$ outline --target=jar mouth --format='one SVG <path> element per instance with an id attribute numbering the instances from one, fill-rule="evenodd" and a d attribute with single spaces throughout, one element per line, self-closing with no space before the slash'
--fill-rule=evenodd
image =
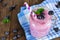
<path id="1" fill-rule="evenodd" d="M 36 18 L 37 16 L 40 16 L 40 18 L 43 18 L 44 19 L 45 17 L 44 17 L 47 14 L 44 12 L 46 10 L 49 12 L 50 10 L 47 7 L 37 7 L 33 9 L 32 12 L 34 12 L 34 14 L 36 14 Z M 43 11 L 41 12 L 41 8 Z M 39 14 L 36 14 L 36 12 Z M 38 11 L 40 9 L 40 11 Z M 47 13 L 48 14 L 48 13 Z M 42 15 L 41 15 L 42 14 Z M 38 17 L 39 18 L 39 17 Z"/>
<path id="2" fill-rule="evenodd" d="M 33 12 L 32 14 L 30 14 L 31 15 L 31 18 L 34 21 L 41 24 L 46 24 L 47 23 L 47 21 L 51 20 L 51 16 L 50 15 L 48 15 L 48 12 L 49 10 L 48 10 L 45 8 L 43 13 L 44 13 L 45 19 L 37 19 L 37 17 L 36 14 L 34 13 L 34 10 L 36 11 L 38 8 L 33 9 L 32 13 Z M 46 13 L 44 13 L 46 9 Z M 39 7 L 40 9 L 41 7 Z M 42 8 L 43 8 L 43 7 Z M 36 9 L 36 10 L 35 9 Z"/>

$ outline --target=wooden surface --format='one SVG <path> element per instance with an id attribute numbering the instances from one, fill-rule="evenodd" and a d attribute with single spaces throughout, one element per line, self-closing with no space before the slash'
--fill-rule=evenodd
<path id="1" fill-rule="evenodd" d="M 42 0 L 28 0 L 30 1 L 26 0 L 3 0 L 2 4 L 1 2 L 0 5 L 0 38 L 3 36 L 5 36 L 4 32 L 7 31 L 9 31 L 10 33 L 7 37 L 7 39 L 5 40 L 13 40 L 13 38 L 15 34 L 15 33 L 12 32 L 15 28 L 16 29 L 18 30 L 17 34 L 21 34 L 22 36 L 23 37 L 16 39 L 19 40 L 26 40 L 23 29 L 21 27 L 19 24 L 18 20 L 17 19 L 17 14 L 20 10 L 20 7 L 23 6 L 23 5 L 25 1 L 29 3 L 29 5 L 37 4 L 42 2 Z M 5 16 L 8 16 L 6 15 L 10 15 L 10 22 L 6 24 L 2 24 L 2 20 L 3 20 Z M 16 8 L 12 11 L 9 11 L 9 7 L 13 5 L 14 5 L 17 4 Z M 7 6 L 3 6 L 4 3 L 7 3 Z M 58 39 L 53 39 L 56 40 L 60 40 L 60 38 L 56 38 Z"/>

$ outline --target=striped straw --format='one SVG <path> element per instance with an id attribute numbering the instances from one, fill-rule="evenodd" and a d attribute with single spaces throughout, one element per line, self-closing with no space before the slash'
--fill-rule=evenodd
<path id="1" fill-rule="evenodd" d="M 24 4 L 26 7 L 30 12 L 31 14 L 32 10 L 26 1 Z"/>
<path id="2" fill-rule="evenodd" d="M 35 16 L 37 16 L 33 13 L 35 12 L 32 12 L 32 10 L 30 6 L 29 6 L 27 2 L 24 3 L 24 4 L 29 11 L 31 12 L 29 13 Z"/>

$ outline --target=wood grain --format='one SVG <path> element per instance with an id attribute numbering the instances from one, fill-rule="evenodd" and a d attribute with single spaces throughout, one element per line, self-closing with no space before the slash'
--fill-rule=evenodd
<path id="1" fill-rule="evenodd" d="M 45 0 L 3 0 L 2 4 L 1 2 L 0 5 L 0 38 L 3 36 L 5 36 L 4 32 L 7 31 L 11 32 L 10 33 L 7 37 L 7 39 L 5 40 L 13 40 L 14 35 L 15 35 L 12 31 L 15 29 L 20 30 L 16 33 L 19 34 L 23 35 L 21 36 L 23 37 L 16 39 L 19 40 L 26 40 L 25 34 L 22 28 L 21 27 L 21 26 L 18 21 L 17 18 L 17 14 L 20 10 L 20 7 L 23 6 L 24 2 L 27 2 L 30 6 L 36 4 L 38 4 L 44 1 Z M 5 16 L 8 16 L 6 15 L 10 15 L 10 22 L 6 24 L 3 24 L 2 21 L 3 20 Z M 15 9 L 13 11 L 9 11 L 9 7 L 13 5 L 17 4 L 15 5 L 17 5 Z M 7 3 L 7 6 L 3 6 L 4 3 Z M 56 40 L 60 40 L 58 37 L 57 39 L 53 39 Z"/>

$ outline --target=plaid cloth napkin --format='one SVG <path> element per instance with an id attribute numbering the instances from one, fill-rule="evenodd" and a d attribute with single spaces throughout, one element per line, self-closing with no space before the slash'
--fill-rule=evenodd
<path id="1" fill-rule="evenodd" d="M 48 34 L 49 35 L 44 36 L 46 37 L 40 38 L 34 38 L 31 34 L 29 28 L 30 24 L 29 23 L 28 16 L 29 18 L 29 10 L 25 8 L 27 7 L 21 7 L 20 12 L 17 14 L 19 22 L 24 30 L 25 31 L 26 39 L 27 40 L 50 40 L 54 38 L 60 37 L 60 20 L 59 22 L 60 18 L 60 8 L 56 8 L 55 3 L 56 5 L 58 1 L 60 1 L 60 0 L 44 0 L 46 1 L 44 1 L 40 4 L 31 6 L 32 10 L 33 9 L 36 7 L 38 7 L 45 6 L 54 11 L 54 16 L 52 16 L 52 26 Z M 55 15 L 56 19 L 54 21 L 54 17 Z"/>

